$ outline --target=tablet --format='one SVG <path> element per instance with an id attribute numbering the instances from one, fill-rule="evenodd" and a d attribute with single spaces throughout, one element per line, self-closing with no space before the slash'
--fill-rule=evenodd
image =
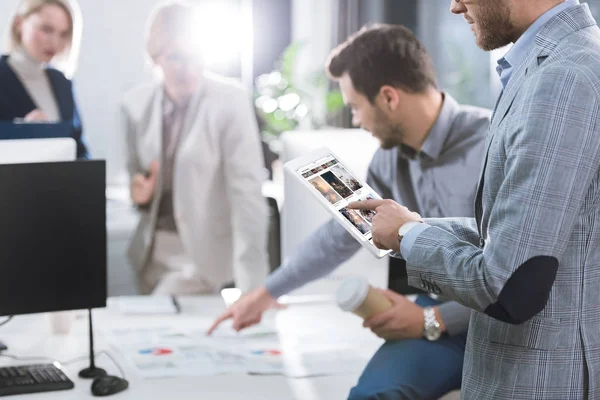
<path id="1" fill-rule="evenodd" d="M 346 207 L 350 202 L 371 199 L 382 199 L 375 191 L 365 183 L 360 181 L 352 171 L 328 148 L 321 148 L 315 151 L 286 163 L 284 168 L 291 175 L 305 186 L 328 212 L 364 247 L 377 258 L 381 258 L 390 253 L 390 250 L 380 250 L 372 242 L 371 221 L 376 212 L 368 210 L 351 210 Z"/>

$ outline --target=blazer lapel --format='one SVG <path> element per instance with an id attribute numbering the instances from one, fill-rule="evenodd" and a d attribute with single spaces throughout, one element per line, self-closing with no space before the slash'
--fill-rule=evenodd
<path id="1" fill-rule="evenodd" d="M 155 160 L 160 162 L 162 144 L 163 106 L 163 88 L 159 84 L 156 88 L 155 93 L 147 107 L 143 115 L 142 119 L 148 121 L 147 128 L 141 140 L 141 148 L 143 149 L 142 166 L 144 168 L 149 168 L 151 162 Z"/>
<path id="2" fill-rule="evenodd" d="M 483 201 L 482 197 L 484 184 L 484 179 L 487 166 L 489 151 L 496 131 L 501 122 L 503 121 L 511 107 L 517 94 L 522 86 L 522 82 L 526 77 L 533 60 L 537 60 L 538 49 L 533 48 L 529 53 L 525 60 L 517 69 L 510 79 L 507 85 L 500 95 L 497 101 L 493 112 L 489 131 L 486 139 L 485 152 L 485 161 L 480 176 L 475 199 L 475 217 L 480 237 L 483 239 L 483 233 L 481 230 L 483 211 Z"/>
<path id="3" fill-rule="evenodd" d="M 52 73 L 48 70 L 46 70 L 46 75 L 50 83 L 51 88 L 60 113 L 61 121 L 71 120 L 73 117 L 73 111 L 74 106 L 72 100 L 72 94 L 59 82 L 55 73 Z"/>
<path id="4" fill-rule="evenodd" d="M 3 87 L 2 89 L 12 94 L 13 105 L 16 115 L 23 117 L 28 113 L 36 108 L 38 108 L 22 83 L 8 63 L 8 56 L 2 56 L 0 59 L 0 69 L 10 77 L 8 81 L 2 83 Z"/>
<path id="5" fill-rule="evenodd" d="M 513 103 L 515 98 L 522 86 L 523 81 L 527 76 L 533 61 L 537 59 L 537 55 L 539 51 L 537 48 L 533 47 L 530 51 L 525 59 L 512 75 L 498 102 L 497 107 L 492 118 L 491 125 L 492 129 L 490 134 L 494 135 L 495 130 L 505 118 Z"/>
<path id="6" fill-rule="evenodd" d="M 194 93 L 190 99 L 187 108 L 182 126 L 182 130 L 180 136 L 178 140 L 178 144 L 176 148 L 179 149 L 181 145 L 185 139 L 192 129 L 197 119 L 198 113 L 198 109 L 205 92 L 204 90 L 204 86 L 200 86 L 202 87 Z"/>

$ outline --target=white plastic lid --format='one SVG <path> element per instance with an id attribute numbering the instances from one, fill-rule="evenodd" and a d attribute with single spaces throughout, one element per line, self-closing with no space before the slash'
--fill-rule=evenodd
<path id="1" fill-rule="evenodd" d="M 367 296 L 369 288 L 369 284 L 366 278 L 359 276 L 352 276 L 345 279 L 338 289 L 336 295 L 337 304 L 342 310 L 351 312 L 357 309 L 364 301 Z"/>

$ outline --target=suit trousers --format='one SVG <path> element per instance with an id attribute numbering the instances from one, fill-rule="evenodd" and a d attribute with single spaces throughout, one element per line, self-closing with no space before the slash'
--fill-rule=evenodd
<path id="1" fill-rule="evenodd" d="M 348 400 L 421 400 L 438 399 L 451 391 L 459 389 L 461 385 L 463 362 L 466 340 L 466 333 L 452 337 L 444 335 L 438 341 L 429 341 L 425 339 L 416 339 L 387 341 L 382 345 L 371 359 L 359 379 L 358 383 L 350 392 Z M 423 307 L 434 306 L 440 303 L 426 295 L 420 295 L 415 303 Z"/>
<path id="2" fill-rule="evenodd" d="M 170 295 L 186 295 L 213 294 L 216 290 L 201 276 L 201 272 L 187 254 L 177 232 L 157 230 L 155 234 L 153 249 L 151 258 L 139 275 L 141 294 Z"/>

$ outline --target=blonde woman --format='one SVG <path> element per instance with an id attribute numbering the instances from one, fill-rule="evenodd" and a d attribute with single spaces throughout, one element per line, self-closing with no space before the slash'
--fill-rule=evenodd
<path id="1" fill-rule="evenodd" d="M 243 292 L 259 285 L 267 274 L 267 204 L 260 191 L 265 174 L 258 132 L 249 96 L 238 84 L 204 71 L 202 56 L 193 45 L 193 8 L 183 3 L 174 2 L 160 5 L 150 17 L 147 34 L 147 53 L 157 71 L 157 81 L 134 88 L 124 96 L 122 110 L 128 147 L 128 166 L 131 178 L 131 198 L 140 210 L 141 219 L 129 250 L 130 260 L 137 270 L 142 293 L 159 294 L 202 294 L 213 293 L 232 280 Z"/>
<path id="2" fill-rule="evenodd" d="M 82 125 L 73 93 L 72 83 L 66 76 L 71 77 L 76 67 L 81 36 L 81 14 L 76 0 L 20 0 L 17 4 L 6 37 L 6 55 L 0 56 L 0 121 L 8 121 L 23 120 L 27 122 L 66 122 L 72 124 L 71 136 L 77 141 L 77 157 L 88 158 L 89 154 L 82 135 Z"/>

